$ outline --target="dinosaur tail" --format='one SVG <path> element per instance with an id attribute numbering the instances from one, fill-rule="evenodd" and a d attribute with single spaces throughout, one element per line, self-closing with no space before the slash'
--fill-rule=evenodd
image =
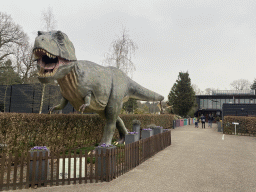
<path id="1" fill-rule="evenodd" d="M 137 99 L 143 101 L 160 101 L 164 100 L 164 97 L 161 95 L 150 90 L 145 88 L 134 81 L 130 79 L 129 93 L 129 97 L 132 98 Z"/>

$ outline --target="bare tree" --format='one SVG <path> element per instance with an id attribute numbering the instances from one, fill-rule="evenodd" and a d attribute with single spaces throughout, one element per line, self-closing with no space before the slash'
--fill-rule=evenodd
<path id="1" fill-rule="evenodd" d="M 231 83 L 230 84 L 231 87 L 235 90 L 249 90 L 250 88 L 251 83 L 247 80 L 245 79 L 238 79 L 240 80 L 235 80 Z"/>
<path id="2" fill-rule="evenodd" d="M 206 94 L 204 95 L 210 95 L 212 91 L 216 91 L 216 89 L 214 88 L 206 88 L 204 93 Z"/>
<path id="3" fill-rule="evenodd" d="M 13 66 L 13 62 L 10 60 L 11 58 L 10 56 L 14 54 L 16 50 L 16 47 L 23 44 L 25 39 L 27 38 L 27 35 L 25 34 L 20 26 L 14 23 L 10 15 L 0 12 L 0 66 L 1 70 L 0 77 L 0 84 L 5 85 L 6 85 L 4 96 L 1 100 L 3 99 L 4 107 L 4 112 L 5 110 L 6 92 L 8 87 L 12 84 L 15 84 L 23 82 L 22 81 L 18 73 L 13 70 L 17 67 Z"/>
<path id="4" fill-rule="evenodd" d="M 47 10 L 42 12 L 42 21 L 44 29 L 46 29 L 46 31 L 49 31 L 54 30 L 55 26 L 56 28 L 57 23 L 54 17 L 54 15 L 51 7 L 47 7 L 49 8 Z M 39 110 L 39 114 L 41 114 L 44 100 L 45 90 L 45 86 L 47 85 L 43 84 L 42 93 L 40 108 Z"/>
<path id="5" fill-rule="evenodd" d="M 121 70 L 128 75 L 131 75 L 132 78 L 133 71 L 137 70 L 136 69 L 134 64 L 132 61 L 132 56 L 134 55 L 137 48 L 137 46 L 133 40 L 129 38 L 129 36 L 126 29 L 123 29 L 121 37 L 119 37 L 111 43 L 110 53 L 106 53 L 105 58 L 106 56 L 105 63 L 107 65 L 114 66 Z"/>
<path id="6" fill-rule="evenodd" d="M 32 49 L 33 49 L 32 45 L 30 45 L 28 40 L 27 40 L 21 45 L 17 46 L 15 54 L 16 58 L 17 66 L 17 71 L 18 73 L 22 78 L 23 83 L 36 83 L 40 82 L 38 80 L 34 78 L 34 75 L 36 71 L 35 66 L 36 65 L 34 61 L 33 60 L 33 56 Z"/>
<path id="7" fill-rule="evenodd" d="M 25 34 L 20 26 L 15 24 L 10 16 L 6 14 L 0 12 L 0 63 L 2 63 L 10 58 L 9 55 L 14 55 L 15 59 L 13 57 L 10 59 L 14 60 L 16 59 L 16 65 L 13 65 L 13 69 L 15 69 L 20 77 L 25 80 L 28 78 L 29 72 L 29 71 L 32 67 L 32 54 L 31 47 L 29 44 L 29 40 L 27 35 Z M 15 61 L 11 63 L 15 64 Z"/>
<path id="8" fill-rule="evenodd" d="M 250 87 L 252 90 L 256 90 L 256 79 L 254 79 L 254 80 Z"/>
<path id="9" fill-rule="evenodd" d="M 51 7 L 48 7 L 47 10 L 43 11 L 42 13 L 42 17 L 43 29 L 47 31 L 50 31 L 55 29 L 57 25 L 57 20 L 56 22 L 55 17 L 54 15 Z"/>
<path id="10" fill-rule="evenodd" d="M 14 45 L 21 45 L 26 37 L 26 34 L 22 31 L 21 27 L 13 22 L 12 18 L 8 15 L 0 12 L 0 62 L 7 59 L 7 55 L 8 56 L 15 53 L 15 49 Z"/>
<path id="11" fill-rule="evenodd" d="M 192 84 L 192 87 L 196 95 L 201 95 L 202 93 L 202 92 L 198 87 L 196 84 Z"/>

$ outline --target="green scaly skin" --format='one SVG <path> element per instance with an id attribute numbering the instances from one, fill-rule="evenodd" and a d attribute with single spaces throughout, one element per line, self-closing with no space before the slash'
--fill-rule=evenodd
<path id="1" fill-rule="evenodd" d="M 86 112 L 97 112 L 102 118 L 106 119 L 106 123 L 101 143 L 111 144 L 112 138 L 116 127 L 118 130 L 120 135 L 120 139 L 119 143 L 123 143 L 125 136 L 128 132 L 122 120 L 119 116 L 124 102 L 128 101 L 129 98 L 145 101 L 160 101 L 160 105 L 164 97 L 143 87 L 131 79 L 120 70 L 114 67 L 104 67 L 89 61 L 79 61 L 76 59 L 74 46 L 67 36 L 67 35 L 60 31 L 53 31 L 49 32 L 38 32 L 38 35 L 35 40 L 33 51 L 34 59 L 37 60 L 37 65 L 39 70 L 38 77 L 41 83 L 49 83 L 57 79 L 63 98 L 61 99 L 60 104 L 51 108 L 49 112 L 63 109 L 69 101 L 77 111 Z"/>

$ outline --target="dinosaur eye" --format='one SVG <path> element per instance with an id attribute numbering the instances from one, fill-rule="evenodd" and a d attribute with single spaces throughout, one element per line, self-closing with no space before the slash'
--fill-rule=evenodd
<path id="1" fill-rule="evenodd" d="M 64 39 L 64 36 L 61 31 L 57 31 L 57 39 L 60 40 Z"/>
<path id="2" fill-rule="evenodd" d="M 57 31 L 56 35 L 57 39 L 57 40 L 61 45 L 64 44 L 62 40 L 64 39 L 64 36 L 61 31 Z"/>
<path id="3" fill-rule="evenodd" d="M 38 31 L 38 36 L 43 35 L 43 32 L 42 31 Z"/>

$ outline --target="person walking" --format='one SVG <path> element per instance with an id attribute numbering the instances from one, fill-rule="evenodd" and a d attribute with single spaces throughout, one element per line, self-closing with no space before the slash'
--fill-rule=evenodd
<path id="1" fill-rule="evenodd" d="M 202 130 L 204 128 L 205 130 L 205 122 L 206 120 L 204 115 L 202 114 L 201 118 L 202 126 Z"/>
<path id="2" fill-rule="evenodd" d="M 200 127 L 199 126 L 199 118 L 196 118 L 195 127 L 196 128 Z"/>
<path id="3" fill-rule="evenodd" d="M 212 123 L 214 119 L 212 115 L 210 113 L 208 123 L 208 127 L 212 128 Z"/>

